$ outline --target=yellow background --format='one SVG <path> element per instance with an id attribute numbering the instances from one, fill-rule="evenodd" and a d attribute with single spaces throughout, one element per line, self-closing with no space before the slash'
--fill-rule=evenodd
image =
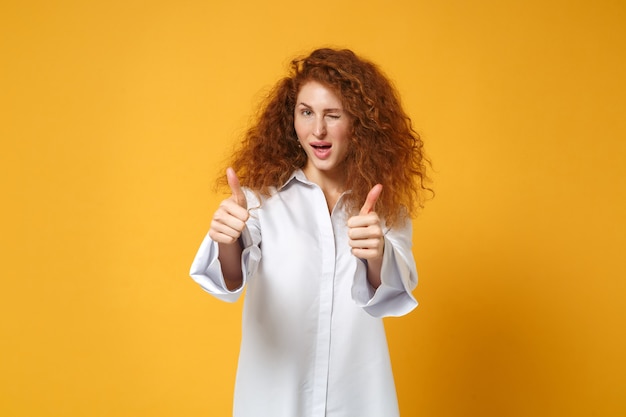
<path id="1" fill-rule="evenodd" d="M 228 416 L 230 411 L 239 339 L 240 303 L 230 306 L 207 295 L 187 277 L 188 268 L 220 199 L 211 189 L 217 168 L 245 127 L 263 92 L 282 75 L 290 58 L 322 45 L 347 46 L 380 64 L 396 84 L 434 163 L 436 197 L 415 222 L 415 252 L 421 281 L 415 293 L 421 304 L 410 316 L 386 321 L 402 416 L 626 416 L 626 59 L 626 7 L 624 1 L 490 0 L 297 2 L 279 1 L 2 1 L 0 8 L 0 165 L 1 169 L 0 416 Z"/>

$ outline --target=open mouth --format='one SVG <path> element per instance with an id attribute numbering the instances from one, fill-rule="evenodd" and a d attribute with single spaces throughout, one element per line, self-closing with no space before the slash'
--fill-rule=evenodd
<path id="1" fill-rule="evenodd" d="M 328 143 L 315 143 L 310 145 L 313 151 L 314 155 L 318 158 L 323 160 L 328 158 L 331 154 L 331 151 L 332 145 Z"/>

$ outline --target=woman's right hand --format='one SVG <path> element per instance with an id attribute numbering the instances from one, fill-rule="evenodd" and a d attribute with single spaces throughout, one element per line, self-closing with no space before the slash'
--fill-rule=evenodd
<path id="1" fill-rule="evenodd" d="M 222 201 L 220 205 L 214 214 L 209 231 L 209 235 L 212 240 L 218 243 L 230 245 L 237 242 L 242 232 L 249 217 L 247 209 L 247 201 L 235 172 L 231 167 L 226 170 L 227 179 L 232 195 L 228 198 Z"/>

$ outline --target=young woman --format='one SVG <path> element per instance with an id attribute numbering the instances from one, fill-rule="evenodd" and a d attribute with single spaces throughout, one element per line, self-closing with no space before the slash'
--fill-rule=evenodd
<path id="1" fill-rule="evenodd" d="M 405 315 L 418 305 L 411 293 L 418 281 L 412 252 L 411 219 L 424 200 L 426 172 L 421 139 L 413 130 L 394 88 L 376 66 L 347 50 L 320 49 L 303 58 L 292 61 L 289 75 L 278 83 L 261 108 L 257 121 L 248 131 L 225 173 L 232 196 L 223 201 L 213 216 L 210 229 L 192 265 L 191 275 L 202 288 L 220 299 L 233 303 L 246 289 L 242 337 L 235 391 L 234 415 L 238 417 L 393 417 L 399 414 L 382 317 Z"/>

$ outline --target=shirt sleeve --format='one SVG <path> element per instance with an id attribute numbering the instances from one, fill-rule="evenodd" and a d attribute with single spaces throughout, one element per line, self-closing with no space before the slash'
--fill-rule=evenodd
<path id="1" fill-rule="evenodd" d="M 232 291 L 227 288 L 222 271 L 220 262 L 218 258 L 219 252 L 219 247 L 217 243 L 212 240 L 207 233 L 195 257 L 190 270 L 191 277 L 206 291 L 221 300 L 228 302 L 234 302 L 239 299 L 247 282 L 255 273 L 257 269 L 261 258 L 260 243 L 261 239 L 258 219 L 254 214 L 255 210 L 251 210 L 251 214 L 248 220 L 240 238 L 243 247 L 241 265 L 243 276 L 243 282 L 241 287 Z M 246 192 L 249 204 L 250 204 L 252 196 Z"/>
<path id="2" fill-rule="evenodd" d="M 367 279 L 367 267 L 365 261 L 357 260 L 357 269 L 352 287 L 352 297 L 354 301 L 373 317 L 402 316 L 413 310 L 418 304 L 412 293 L 417 284 L 417 273 L 414 258 L 412 252 L 412 223 L 408 220 L 403 227 L 396 229 L 390 229 L 384 234 L 385 244 L 381 273 L 381 284 L 376 290 L 372 287 Z"/>

